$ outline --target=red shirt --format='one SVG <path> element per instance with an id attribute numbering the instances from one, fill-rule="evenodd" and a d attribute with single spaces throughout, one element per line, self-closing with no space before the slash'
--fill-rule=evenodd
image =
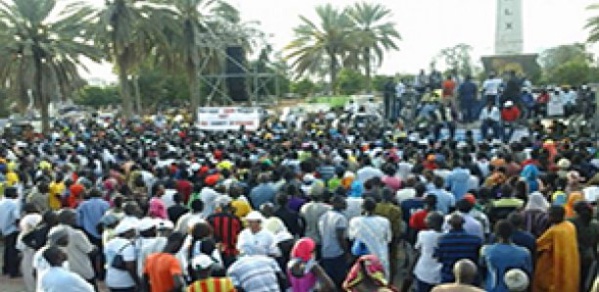
<path id="1" fill-rule="evenodd" d="M 187 204 L 189 200 L 191 194 L 193 190 L 193 186 L 190 181 L 184 180 L 178 180 L 176 184 L 176 188 L 177 192 L 181 194 L 183 196 L 183 200 L 185 204 Z"/>
<path id="2" fill-rule="evenodd" d="M 502 120 L 508 122 L 513 122 L 517 120 L 520 116 L 520 110 L 516 107 L 515 106 L 511 107 L 502 109 L 501 114 Z"/>
<path id="3" fill-rule="evenodd" d="M 539 103 L 543 104 L 548 103 L 550 98 L 549 94 L 540 94 L 537 98 L 537 103 Z"/>
<path id="4" fill-rule="evenodd" d="M 76 208 L 82 199 L 81 195 L 82 195 L 85 190 L 84 186 L 80 184 L 74 184 L 70 186 L 69 191 L 70 193 L 68 199 L 68 204 L 69 208 Z"/>
<path id="5" fill-rule="evenodd" d="M 208 221 L 213 228 L 216 241 L 222 244 L 224 249 L 222 254 L 229 256 L 234 256 L 238 254 L 236 247 L 239 233 L 243 230 L 243 224 L 239 218 L 232 214 L 224 213 L 220 213 L 216 213 L 208 217 L 207 221 Z"/>
<path id="6" fill-rule="evenodd" d="M 456 85 L 456 83 L 452 80 L 445 80 L 442 85 L 443 89 L 443 97 L 449 97 L 453 96 Z"/>
<path id="7" fill-rule="evenodd" d="M 428 211 L 426 210 L 419 210 L 410 217 L 409 226 L 417 231 L 424 230 L 427 228 L 425 221 L 427 214 L 428 216 Z"/>

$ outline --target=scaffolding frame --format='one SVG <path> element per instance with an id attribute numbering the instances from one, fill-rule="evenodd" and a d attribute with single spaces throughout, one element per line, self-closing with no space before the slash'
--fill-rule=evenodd
<path id="1" fill-rule="evenodd" d="M 219 67 L 220 73 L 204 74 L 211 58 L 202 58 L 199 68 L 197 77 L 202 86 L 207 86 L 210 92 L 206 98 L 205 106 L 211 106 L 215 105 L 215 101 L 229 105 L 237 103 L 231 97 L 228 92 L 227 83 L 227 78 L 245 78 L 245 85 L 248 95 L 248 104 L 253 106 L 266 102 L 276 103 L 281 94 L 280 87 L 279 73 L 270 61 L 264 64 L 275 72 L 258 72 L 257 66 L 250 68 L 250 63 L 246 57 L 247 64 L 240 62 L 227 54 L 227 48 L 232 47 L 244 47 L 243 40 L 249 40 L 254 47 L 259 47 L 261 51 L 268 46 L 264 35 L 258 31 L 250 31 L 237 28 L 233 30 L 229 30 L 238 32 L 234 34 L 209 31 L 205 33 L 201 33 L 199 38 L 201 42 L 198 47 L 208 49 L 219 62 Z M 230 62 L 241 69 L 242 73 L 227 73 L 227 63 Z M 268 87 L 268 83 L 275 81 L 275 92 L 271 92 Z M 267 99 L 274 96 L 275 100 L 269 100 Z"/>

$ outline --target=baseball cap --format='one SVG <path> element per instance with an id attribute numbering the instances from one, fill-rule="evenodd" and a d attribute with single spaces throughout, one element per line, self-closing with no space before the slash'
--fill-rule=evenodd
<path id="1" fill-rule="evenodd" d="M 214 261 L 210 256 L 203 254 L 199 254 L 192 259 L 192 265 L 194 269 L 199 270 L 204 270 L 209 268 L 216 263 Z"/>
<path id="2" fill-rule="evenodd" d="M 146 231 L 156 227 L 158 222 L 156 220 L 149 217 L 143 217 L 145 218 L 141 219 L 138 225 L 138 230 L 141 231 Z"/>
<path id="3" fill-rule="evenodd" d="M 474 195 L 469 193 L 463 196 L 464 201 L 465 200 L 472 204 L 475 204 L 476 203 L 476 199 Z"/>

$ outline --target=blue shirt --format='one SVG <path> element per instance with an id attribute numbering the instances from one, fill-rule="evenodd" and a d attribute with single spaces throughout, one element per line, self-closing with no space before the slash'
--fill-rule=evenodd
<path id="1" fill-rule="evenodd" d="M 19 204 L 17 199 L 11 199 L 5 198 L 0 200 L 0 233 L 5 236 L 7 236 L 18 231 L 17 221 L 19 220 L 20 216 Z"/>
<path id="2" fill-rule="evenodd" d="M 448 214 L 450 209 L 451 208 L 455 206 L 455 201 L 456 203 L 455 197 L 450 193 L 442 189 L 435 189 L 431 191 L 428 193 L 437 197 L 437 204 L 436 209 L 444 215 Z"/>
<path id="3" fill-rule="evenodd" d="M 91 198 L 81 203 L 77 209 L 77 219 L 78 225 L 84 229 L 86 233 L 90 234 L 96 238 L 100 240 L 101 236 L 97 231 L 97 226 L 100 220 L 105 213 L 111 206 L 106 201 L 101 198 Z"/>
<path id="4" fill-rule="evenodd" d="M 253 209 L 259 209 L 261 205 L 268 202 L 274 203 L 274 198 L 276 194 L 276 190 L 269 184 L 260 184 L 252 189 L 249 196 L 251 201 Z"/>
<path id="5" fill-rule="evenodd" d="M 530 276 L 532 272 L 532 262 L 530 252 L 525 248 L 511 244 L 495 244 L 484 247 L 482 251 L 482 262 L 487 268 L 487 275 L 485 283 L 485 291 L 494 292 L 509 292 L 509 289 L 507 288 L 503 279 L 506 272 L 514 268 L 521 269 Z"/>
<path id="6" fill-rule="evenodd" d="M 473 82 L 469 81 L 466 81 L 460 85 L 458 89 L 458 93 L 460 98 L 463 100 L 471 100 L 476 98 L 477 92 L 477 87 Z"/>
<path id="7" fill-rule="evenodd" d="M 446 183 L 450 190 L 454 195 L 456 200 L 458 201 L 469 191 L 469 187 L 470 171 L 464 168 L 460 167 L 453 169 L 446 179 Z"/>
<path id="8" fill-rule="evenodd" d="M 449 233 L 445 234 L 439 238 L 437 248 L 433 256 L 442 264 L 441 277 L 442 283 L 450 283 L 455 281 L 453 271 L 453 267 L 456 262 L 462 259 L 469 259 L 476 263 L 478 262 L 480 248 L 482 245 L 482 240 L 480 237 L 466 233 L 464 230 L 451 230 Z"/>

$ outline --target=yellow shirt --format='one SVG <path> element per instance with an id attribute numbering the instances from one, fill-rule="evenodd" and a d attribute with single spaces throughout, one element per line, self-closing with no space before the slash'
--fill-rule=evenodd
<path id="1" fill-rule="evenodd" d="M 52 182 L 49 186 L 49 195 L 48 199 L 49 201 L 49 207 L 53 210 L 59 210 L 61 207 L 61 201 L 60 197 L 65 190 L 65 185 L 63 182 L 55 183 L 57 182 Z"/>
<path id="2" fill-rule="evenodd" d="M 6 184 L 8 187 L 12 187 L 13 186 L 17 183 L 19 182 L 19 178 L 17 174 L 15 172 L 11 171 L 8 171 L 6 175 Z"/>

